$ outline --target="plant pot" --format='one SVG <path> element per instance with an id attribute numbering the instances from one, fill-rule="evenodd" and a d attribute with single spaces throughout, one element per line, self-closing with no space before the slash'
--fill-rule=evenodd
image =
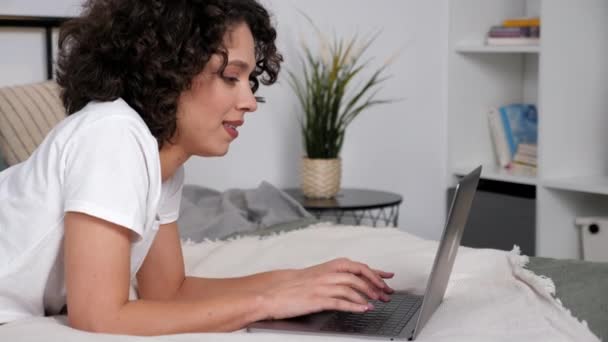
<path id="1" fill-rule="evenodd" d="M 301 189 L 304 195 L 309 198 L 334 198 L 340 189 L 341 175 L 341 159 L 312 159 L 304 157 L 302 160 L 301 169 Z"/>

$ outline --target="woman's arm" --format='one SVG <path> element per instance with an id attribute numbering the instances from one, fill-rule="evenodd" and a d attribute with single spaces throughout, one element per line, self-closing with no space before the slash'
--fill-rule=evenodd
<path id="1" fill-rule="evenodd" d="M 70 325 L 78 329 L 110 333 L 149 335 L 202 331 L 234 331 L 260 319 L 289 317 L 324 310 L 338 310 L 362 312 L 368 310 L 367 301 L 359 292 L 365 293 L 372 298 L 381 298 L 391 291 L 380 278 L 390 276 L 381 272 L 377 273 L 360 264 L 344 259 L 301 270 L 275 271 L 240 278 L 222 279 L 186 278 L 183 274 L 183 260 L 176 227 L 162 227 L 138 275 L 138 285 L 141 300 L 128 301 L 130 257 L 130 230 L 81 213 L 67 213 L 65 219 L 65 257 L 68 316 Z"/>
<path id="2" fill-rule="evenodd" d="M 184 263 L 177 223 L 173 222 L 160 227 L 159 231 L 147 257 L 138 274 L 138 288 L 140 296 L 147 298 L 161 299 L 173 298 L 185 300 L 196 300 L 216 297 L 224 294 L 249 292 L 255 294 L 265 294 L 277 284 L 291 284 L 295 281 L 299 283 L 308 278 L 332 271 L 342 278 L 349 276 L 351 281 L 358 283 L 357 287 L 369 297 L 376 299 L 387 299 L 386 294 L 381 289 L 386 286 L 382 278 L 390 277 L 390 274 L 379 271 L 370 271 L 368 266 L 343 259 L 302 270 L 275 270 L 242 277 L 228 278 L 212 278 L 186 277 L 184 273 Z M 363 279 L 359 279 L 346 273 L 362 275 Z M 364 279 L 374 279 L 368 282 Z"/>
<path id="3" fill-rule="evenodd" d="M 161 226 L 153 244 L 144 262 L 137 275 L 138 283 L 138 293 L 141 298 L 152 299 L 170 299 L 174 298 L 188 300 L 195 300 L 215 297 L 226 293 L 245 292 L 259 293 L 267 288 L 269 284 L 286 281 L 295 276 L 295 270 L 279 270 L 261 273 L 249 276 L 219 279 L 210 278 L 190 277 L 185 277 L 183 256 L 177 223 L 173 222 Z"/>
<path id="4" fill-rule="evenodd" d="M 368 302 L 368 298 L 386 301 L 390 300 L 389 294 L 395 291 L 384 282 L 383 278 L 390 278 L 394 274 L 386 272 L 373 270 L 366 265 L 349 260 L 345 258 L 340 258 L 319 265 L 297 270 L 282 270 L 260 273 L 238 278 L 212 279 L 208 278 L 186 277 L 178 293 L 177 299 L 205 299 L 229 293 L 234 294 L 250 293 L 254 295 L 261 295 L 261 299 L 264 304 L 265 319 L 276 319 L 287 318 L 327 310 L 335 310 L 357 312 L 362 312 L 374 309 Z"/>
<path id="5" fill-rule="evenodd" d="M 245 277 L 218 279 L 213 279 L 185 276 L 183 256 L 177 223 L 173 222 L 161 226 L 141 268 L 137 274 L 138 284 L 138 294 L 142 299 L 155 300 L 178 300 L 189 301 L 206 300 L 220 297 L 237 295 L 247 293 L 251 295 L 259 295 L 262 289 L 270 283 L 286 280 L 287 276 L 294 271 L 277 271 L 267 272 Z"/>
<path id="6" fill-rule="evenodd" d="M 182 332 L 207 331 L 229 331 L 237 329 L 266 316 L 261 297 L 248 294 L 219 295 L 195 301 L 186 301 L 162 299 L 128 301 L 128 295 L 130 280 L 130 230 L 81 213 L 67 213 L 65 217 L 65 262 L 68 314 L 70 326 L 84 330 L 110 333 L 144 335 L 155 335 Z M 158 277 L 157 281 L 162 281 L 163 277 Z"/>

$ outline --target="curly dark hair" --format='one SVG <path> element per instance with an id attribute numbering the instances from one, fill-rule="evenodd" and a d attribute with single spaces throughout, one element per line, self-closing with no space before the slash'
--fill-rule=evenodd
<path id="1" fill-rule="evenodd" d="M 213 54 L 219 54 L 224 60 L 221 72 L 227 63 L 227 53 L 222 44 L 224 35 L 232 26 L 244 22 L 250 27 L 255 43 L 256 66 L 249 78 L 253 93 L 257 90 L 260 82 L 267 85 L 274 83 L 277 79 L 282 57 L 275 45 L 276 31 L 271 22 L 269 12 L 255 0 L 88 0 L 83 6 L 83 12 L 79 17 L 64 23 L 60 30 L 57 81 L 61 88 L 61 97 L 68 115 L 80 110 L 90 101 L 111 101 L 121 97 L 141 116 L 158 142 L 159 148 L 175 134 L 177 103 L 180 94 L 191 87 L 192 79 L 201 72 Z"/>

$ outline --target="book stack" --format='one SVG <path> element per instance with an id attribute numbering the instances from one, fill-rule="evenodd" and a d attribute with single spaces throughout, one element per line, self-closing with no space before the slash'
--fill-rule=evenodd
<path id="1" fill-rule="evenodd" d="M 538 116 L 536 106 L 532 104 L 510 104 L 503 106 L 492 108 L 488 113 L 488 120 L 490 128 L 490 132 L 498 165 L 514 175 L 535 176 L 537 168 L 537 147 L 538 125 Z"/>
<path id="2" fill-rule="evenodd" d="M 533 18 L 512 18 L 504 20 L 501 25 L 496 26 L 492 26 L 488 32 L 486 43 L 488 45 L 500 45 L 504 46 L 511 45 L 538 45 L 540 40 L 540 18 L 535 17 Z"/>

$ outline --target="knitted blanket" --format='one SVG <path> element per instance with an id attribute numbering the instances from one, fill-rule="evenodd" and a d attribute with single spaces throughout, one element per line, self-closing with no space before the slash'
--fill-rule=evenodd
<path id="1" fill-rule="evenodd" d="M 579 321 L 553 297 L 555 287 L 550 279 L 538 276 L 525 268 L 529 258 L 520 254 L 518 249 L 509 252 L 487 249 L 476 249 L 460 247 L 444 300 L 416 340 L 425 341 L 598 341 L 583 322 Z M 397 290 L 404 290 L 423 295 L 438 244 L 392 228 L 377 228 L 321 224 L 314 227 L 264 238 L 247 237 L 226 242 L 208 241 L 198 244 L 185 244 L 184 249 L 188 272 L 195 275 L 214 277 L 237 276 L 279 268 L 303 267 L 343 256 L 366 263 L 375 268 L 395 272 L 395 277 L 389 281 L 389 285 Z"/>

